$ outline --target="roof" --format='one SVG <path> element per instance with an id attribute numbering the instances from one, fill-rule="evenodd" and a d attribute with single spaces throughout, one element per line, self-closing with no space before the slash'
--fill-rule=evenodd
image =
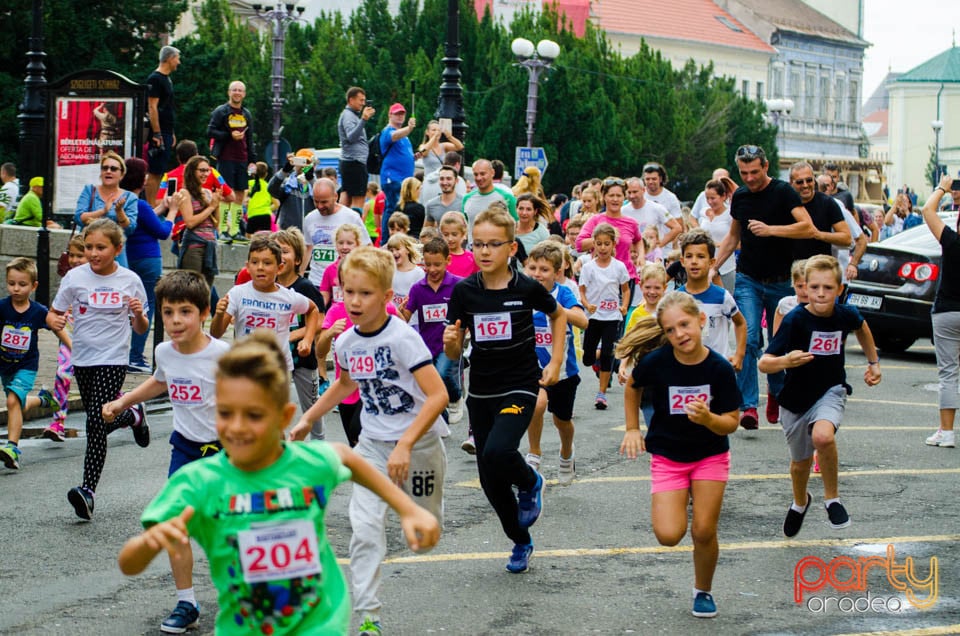
<path id="1" fill-rule="evenodd" d="M 868 114 L 878 110 L 883 110 L 888 108 L 889 100 L 889 93 L 887 87 L 888 83 L 894 81 L 902 75 L 902 73 L 890 71 L 883 79 L 863 106 L 862 112 Z"/>
<path id="2" fill-rule="evenodd" d="M 886 108 L 876 110 L 862 118 L 862 123 L 864 130 L 870 138 L 880 137 L 881 138 L 889 136 L 888 128 L 889 112 Z"/>
<path id="3" fill-rule="evenodd" d="M 870 44 L 830 18 L 805 3 L 794 0 L 734 0 L 780 30 L 844 43 L 865 48 Z"/>
<path id="4" fill-rule="evenodd" d="M 595 25 L 609 33 L 626 34 L 705 43 L 772 54 L 776 52 L 774 48 L 762 40 L 745 26 L 711 0 L 607 0 L 598 0 L 593 6 Z"/>
<path id="5" fill-rule="evenodd" d="M 900 76 L 895 82 L 925 82 L 948 83 L 960 83 L 960 48 L 953 46 Z"/>

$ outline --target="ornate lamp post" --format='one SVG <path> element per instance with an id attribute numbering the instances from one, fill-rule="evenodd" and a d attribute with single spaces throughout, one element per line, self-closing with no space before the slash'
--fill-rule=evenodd
<path id="1" fill-rule="evenodd" d="M 516 66 L 520 66 L 526 69 L 528 73 L 528 86 L 526 115 L 527 131 L 527 146 L 532 148 L 534 136 L 537 108 L 539 81 L 542 74 L 551 67 L 553 62 L 560 55 L 560 48 L 558 44 L 550 40 L 541 40 L 535 47 L 531 41 L 524 38 L 516 38 L 511 45 L 511 50 L 517 58 Z"/>
<path id="2" fill-rule="evenodd" d="M 462 141 L 465 136 L 466 128 L 462 94 L 460 65 L 462 61 L 459 55 L 459 0 L 448 0 L 447 11 L 446 37 L 443 62 L 444 66 L 438 100 L 438 106 L 434 116 L 438 119 L 445 118 L 452 120 L 452 129 L 454 136 Z"/>
<path id="3" fill-rule="evenodd" d="M 282 126 L 281 120 L 284 101 L 283 92 L 285 57 L 285 40 L 287 28 L 292 21 L 301 20 L 305 7 L 292 3 L 277 2 L 273 8 L 264 10 L 263 5 L 259 4 L 251 4 L 256 18 L 271 24 L 273 37 L 272 42 L 272 71 L 271 75 L 273 124 L 272 129 L 272 167 L 275 172 L 279 166 L 279 143 Z"/>

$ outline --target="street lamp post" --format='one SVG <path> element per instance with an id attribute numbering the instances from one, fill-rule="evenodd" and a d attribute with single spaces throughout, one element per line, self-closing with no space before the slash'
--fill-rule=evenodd
<path id="1" fill-rule="evenodd" d="M 792 99 L 781 98 L 764 99 L 764 103 L 770 116 L 772 122 L 776 129 L 776 135 L 778 148 L 778 152 L 784 150 L 780 147 L 780 142 L 779 138 L 781 130 L 780 125 L 781 118 L 790 114 L 795 105 Z"/>
<path id="2" fill-rule="evenodd" d="M 531 41 L 524 38 L 516 38 L 511 45 L 511 49 L 518 61 L 516 65 L 525 68 L 528 73 L 528 86 L 526 115 L 527 133 L 527 146 L 532 148 L 534 136 L 537 108 L 539 81 L 542 74 L 551 67 L 553 62 L 560 55 L 560 48 L 558 44 L 550 40 L 541 40 L 535 47 Z"/>
<path id="3" fill-rule="evenodd" d="M 275 172 L 279 167 L 279 146 L 280 140 L 282 111 L 284 102 L 283 92 L 285 57 L 285 41 L 287 29 L 290 23 L 296 20 L 301 20 L 305 7 L 292 3 L 277 2 L 274 8 L 265 10 L 261 4 L 252 4 L 251 7 L 255 13 L 255 17 L 271 24 L 272 30 L 272 74 L 271 72 L 273 121 L 272 128 L 272 167 Z"/>
<path id="4" fill-rule="evenodd" d="M 448 0 L 445 49 L 443 61 L 444 67 L 438 100 L 438 105 L 435 115 L 437 119 L 446 118 L 452 120 L 452 129 L 453 135 L 462 141 L 466 134 L 465 114 L 463 106 L 462 88 L 460 82 L 462 75 L 460 69 L 461 59 L 459 55 L 459 0 Z"/>
<path id="5" fill-rule="evenodd" d="M 938 185 L 940 177 L 940 164 L 939 160 L 940 146 L 940 137 L 944 122 L 939 119 L 931 121 L 931 126 L 935 135 L 935 151 L 934 158 L 935 166 L 933 178 L 933 186 L 936 187 Z"/>

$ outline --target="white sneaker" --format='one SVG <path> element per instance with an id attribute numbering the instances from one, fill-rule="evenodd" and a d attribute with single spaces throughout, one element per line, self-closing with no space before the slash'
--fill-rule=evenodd
<path id="1" fill-rule="evenodd" d="M 951 448 L 955 447 L 955 433 L 953 430 L 947 431 L 939 429 L 934 434 L 927 438 L 926 437 L 925 443 L 930 446 L 947 447 Z"/>
<path id="2" fill-rule="evenodd" d="M 525 461 L 530 467 L 539 472 L 541 461 L 541 456 L 536 454 L 531 453 L 527 453 L 525 457 Z"/>
<path id="3" fill-rule="evenodd" d="M 567 486 L 571 484 L 575 476 L 575 459 L 572 455 L 570 458 L 566 459 L 562 457 L 559 458 L 558 484 L 562 486 Z"/>
<path id="4" fill-rule="evenodd" d="M 449 424 L 457 424 L 461 422 L 463 418 L 463 399 L 462 397 L 454 403 L 449 404 L 448 407 Z"/>

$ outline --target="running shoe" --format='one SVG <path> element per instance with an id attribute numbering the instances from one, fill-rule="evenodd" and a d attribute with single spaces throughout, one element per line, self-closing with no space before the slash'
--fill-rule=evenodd
<path id="1" fill-rule="evenodd" d="M 447 409 L 449 421 L 447 422 L 450 424 L 457 424 L 463 420 L 463 399 L 462 397 L 456 401 L 449 404 Z"/>
<path id="2" fill-rule="evenodd" d="M 926 438 L 925 443 L 930 446 L 954 448 L 955 446 L 955 432 L 952 430 L 947 431 L 939 428 L 934 434 Z"/>
<path id="3" fill-rule="evenodd" d="M 772 393 L 768 393 L 766 407 L 766 419 L 771 424 L 776 424 L 779 420 L 780 408 L 777 399 Z"/>
<path id="4" fill-rule="evenodd" d="M 68 500 L 74 508 L 77 516 L 85 520 L 91 520 L 94 508 L 94 493 L 85 487 L 79 486 L 71 489 L 68 493 Z"/>
<path id="5" fill-rule="evenodd" d="M 839 501 L 835 501 L 826 507 L 830 526 L 834 529 L 842 529 L 848 527 L 851 522 L 848 514 L 844 506 Z"/>
<path id="6" fill-rule="evenodd" d="M 462 450 L 471 455 L 476 455 L 476 448 L 474 439 L 474 435 L 470 434 L 467 439 L 462 442 L 461 447 Z"/>
<path id="7" fill-rule="evenodd" d="M 55 411 L 58 411 L 61 407 L 50 391 L 45 388 L 42 388 L 38 393 L 38 398 L 40 399 L 41 407 Z"/>
<path id="8" fill-rule="evenodd" d="M 5 467 L 12 470 L 16 470 L 20 468 L 20 461 L 22 453 L 18 446 L 9 442 L 0 448 L 0 457 Z"/>
<path id="9" fill-rule="evenodd" d="M 152 370 L 151 366 L 144 361 L 140 362 L 132 362 L 128 363 L 127 368 L 127 373 L 134 374 L 152 374 Z"/>
<path id="10" fill-rule="evenodd" d="M 42 437 L 57 442 L 65 442 L 66 436 L 64 428 L 62 423 L 55 421 L 42 432 Z"/>
<path id="11" fill-rule="evenodd" d="M 540 473 L 535 471 L 536 481 L 533 487 L 528 490 L 519 490 L 518 495 L 518 520 L 521 528 L 529 528 L 537 521 L 542 512 L 543 504 L 543 500 L 542 495 L 543 491 L 544 481 Z"/>
<path id="12" fill-rule="evenodd" d="M 542 460 L 541 456 L 536 454 L 530 453 L 528 452 L 525 457 L 525 460 L 528 465 L 535 470 L 538 471 Z"/>
<path id="13" fill-rule="evenodd" d="M 571 457 L 567 459 L 559 457 L 558 483 L 562 486 L 567 486 L 571 484 L 575 476 L 575 460 L 572 454 Z"/>
<path id="14" fill-rule="evenodd" d="M 359 629 L 359 636 L 380 636 L 382 633 L 382 627 L 380 621 L 375 621 L 368 617 L 365 618 Z"/>
<path id="15" fill-rule="evenodd" d="M 791 506 L 788 510 L 783 526 L 783 533 L 787 538 L 791 538 L 797 535 L 801 528 L 806 514 L 812 502 L 812 497 L 808 491 L 806 505 L 802 512 L 798 512 Z"/>
<path id="16" fill-rule="evenodd" d="M 606 410 L 608 405 L 607 399 L 605 394 L 601 392 L 598 392 L 595 399 L 595 408 L 598 410 Z"/>
<path id="17" fill-rule="evenodd" d="M 743 410 L 740 417 L 740 426 L 747 430 L 757 430 L 759 427 L 759 422 L 757 410 L 755 407 L 750 407 Z"/>
<path id="18" fill-rule="evenodd" d="M 142 448 L 148 447 L 150 442 L 150 432 L 145 410 L 142 403 L 130 408 L 134 411 L 134 423 L 131 427 L 136 444 Z"/>
<path id="19" fill-rule="evenodd" d="M 716 605 L 712 595 L 706 592 L 698 592 L 694 599 L 692 612 L 693 616 L 700 618 L 711 618 L 717 615 Z"/>
<path id="20" fill-rule="evenodd" d="M 160 628 L 162 632 L 166 633 L 181 634 L 198 626 L 199 618 L 199 608 L 188 601 L 179 601 L 172 612 L 161 624 Z"/>
<path id="21" fill-rule="evenodd" d="M 520 573 L 528 570 L 530 558 L 535 550 L 532 542 L 528 544 L 515 544 L 510 557 L 506 566 L 507 571 L 513 573 Z"/>

